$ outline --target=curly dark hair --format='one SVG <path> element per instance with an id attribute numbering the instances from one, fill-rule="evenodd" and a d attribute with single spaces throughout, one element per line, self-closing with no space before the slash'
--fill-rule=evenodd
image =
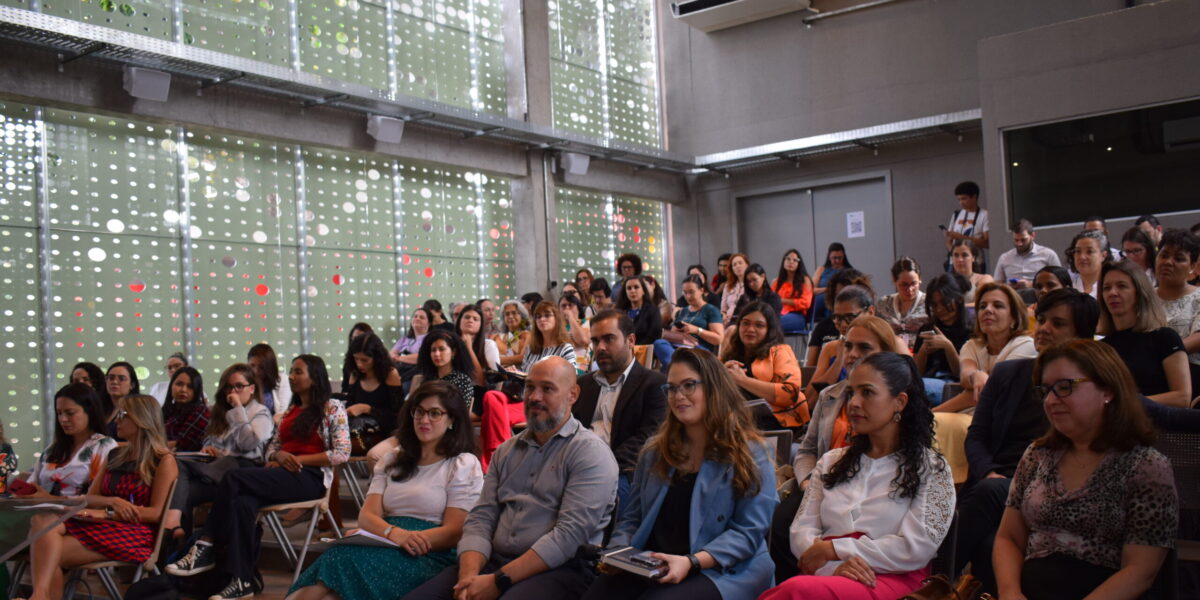
<path id="1" fill-rule="evenodd" d="M 372 369 L 374 377 L 381 383 L 385 382 L 394 368 L 386 347 L 377 335 L 373 333 L 366 333 L 350 341 L 347 353 L 353 367 L 354 363 L 353 355 L 361 353 L 372 359 Z M 354 367 L 352 372 L 357 380 L 361 380 L 365 374 Z"/>
<path id="2" fill-rule="evenodd" d="M 388 471 L 393 481 L 400 482 L 407 480 L 416 472 L 421 456 L 421 443 L 417 435 L 412 412 L 425 400 L 432 397 L 437 399 L 446 412 L 451 426 L 437 444 L 437 453 L 446 458 L 452 458 L 466 452 L 477 453 L 477 445 L 467 408 L 468 399 L 462 399 L 458 388 L 444 381 L 436 380 L 424 382 L 414 390 L 399 412 L 394 435 L 399 441 L 400 451 Z"/>
<path id="3" fill-rule="evenodd" d="M 923 380 L 912 357 L 889 352 L 880 352 L 868 356 L 855 366 L 856 371 L 866 366 L 879 372 L 892 395 L 907 393 L 908 401 L 900 415 L 900 446 L 897 451 L 901 460 L 896 476 L 891 483 L 890 497 L 915 498 L 927 467 L 927 453 L 933 447 L 934 419 L 924 388 Z M 821 479 L 826 489 L 831 489 L 838 484 L 851 480 L 860 470 L 862 456 L 872 447 L 868 435 L 854 435 L 845 452 Z"/>
<path id="4" fill-rule="evenodd" d="M 786 343 L 778 315 L 772 307 L 764 302 L 758 301 L 752 301 L 745 305 L 738 314 L 738 321 L 755 312 L 761 313 L 767 324 L 767 331 L 762 341 L 754 349 L 749 349 L 742 341 L 740 335 L 733 335 L 728 344 L 723 344 L 722 360 L 735 359 L 748 365 L 755 360 L 769 357 L 771 349 L 775 346 Z M 724 350 L 724 346 L 729 346 L 728 352 Z"/>
<path id="5" fill-rule="evenodd" d="M 470 359 L 466 345 L 457 334 L 443 329 L 432 329 L 424 339 L 418 353 L 418 367 L 427 382 L 438 378 L 438 368 L 433 362 L 431 356 L 431 350 L 434 343 L 441 340 L 448 345 L 452 352 L 451 367 L 453 371 L 460 371 L 473 379 L 475 372 L 474 366 Z"/>

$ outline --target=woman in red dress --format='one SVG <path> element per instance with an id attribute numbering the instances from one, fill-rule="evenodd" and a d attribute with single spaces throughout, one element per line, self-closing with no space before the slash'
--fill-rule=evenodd
<path id="1" fill-rule="evenodd" d="M 170 488 L 178 473 L 178 466 L 166 445 L 161 410 L 156 399 L 143 395 L 126 397 L 116 417 L 117 433 L 129 443 L 111 451 L 104 469 L 93 482 L 86 496 L 87 508 L 34 542 L 31 557 L 34 590 L 29 600 L 44 600 L 63 597 L 63 570 L 105 559 L 133 562 L 146 561 L 152 552 L 155 532 L 154 527 L 164 513 Z M 54 515 L 41 514 L 32 518 L 31 531 L 40 531 L 55 519 Z"/>

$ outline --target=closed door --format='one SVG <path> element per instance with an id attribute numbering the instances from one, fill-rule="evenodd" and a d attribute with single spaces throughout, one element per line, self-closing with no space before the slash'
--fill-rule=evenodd
<path id="1" fill-rule="evenodd" d="M 797 190 L 781 193 L 743 198 L 739 200 L 739 249 L 748 255 L 751 261 L 761 264 L 768 274 L 769 280 L 776 276 L 784 252 L 792 248 L 799 250 L 810 273 L 815 270 L 812 199 L 808 190 Z"/>

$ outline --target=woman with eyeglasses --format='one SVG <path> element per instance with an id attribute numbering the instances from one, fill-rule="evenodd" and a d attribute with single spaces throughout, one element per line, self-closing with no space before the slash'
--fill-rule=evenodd
<path id="1" fill-rule="evenodd" d="M 814 367 L 818 365 L 818 360 L 822 351 L 829 342 L 839 341 L 844 332 L 839 329 L 828 309 L 823 309 L 824 316 L 817 320 L 808 337 L 808 346 L 805 358 L 804 365 Z M 869 304 L 873 307 L 875 294 L 870 282 L 870 277 L 855 269 L 847 268 L 831 278 L 826 293 L 822 299 L 823 307 L 825 303 L 825 297 L 828 297 L 828 306 L 832 308 L 833 303 L 842 288 L 852 285 L 859 286 L 867 290 L 871 299 Z M 814 319 L 818 319 L 815 307 L 813 313 Z M 848 325 L 849 321 L 844 322 Z"/>
<path id="2" fill-rule="evenodd" d="M 586 600 L 614 598 L 708 600 L 752 600 L 771 585 L 773 568 L 765 543 L 771 513 L 777 502 L 772 455 L 755 426 L 738 389 L 717 360 L 707 351 L 685 348 L 675 353 L 664 388 L 669 410 L 657 433 L 648 440 L 633 475 L 631 496 L 613 532 L 611 544 L 633 546 L 664 562 L 668 571 L 655 581 L 626 573 L 601 574 L 582 597 Z"/>
<path id="3" fill-rule="evenodd" d="M 891 274 L 897 291 L 878 299 L 876 306 L 876 315 L 888 322 L 907 344 L 910 349 L 914 347 L 918 330 L 928 320 L 925 305 L 925 293 L 921 291 L 920 267 L 915 260 L 909 257 L 901 257 L 892 265 Z"/>
<path id="4" fill-rule="evenodd" d="M 455 562 L 455 551 L 467 515 L 482 491 L 483 473 L 478 458 L 474 455 L 475 439 L 463 400 L 454 386 L 440 381 L 428 381 L 414 390 L 400 411 L 395 435 L 400 444 L 375 467 L 370 487 L 358 517 L 360 532 L 390 541 L 396 548 L 338 544 L 323 553 L 314 565 L 304 571 L 288 592 L 287 600 L 319 600 L 330 598 L 381 600 L 399 598 Z"/>
<path id="5" fill-rule="evenodd" d="M 642 345 L 651 344 L 661 337 L 663 324 L 661 310 L 651 300 L 650 291 L 643 277 L 639 275 L 626 279 L 623 283 L 625 293 L 618 297 L 615 304 L 616 309 L 627 313 L 634 322 L 636 345 Z"/>
<path id="6" fill-rule="evenodd" d="M 105 374 L 106 390 L 112 403 L 108 417 L 108 434 L 119 442 L 124 440 L 117 434 L 116 417 L 118 410 L 122 408 L 122 401 L 128 396 L 140 394 L 140 383 L 134 367 L 128 362 L 121 361 L 111 364 Z"/>
<path id="7" fill-rule="evenodd" d="M 212 458 L 208 461 L 179 460 L 179 477 L 170 508 L 164 518 L 164 526 L 178 539 L 191 530 L 191 518 L 194 507 L 215 499 L 220 481 L 229 470 L 263 465 L 266 446 L 275 430 L 271 414 L 263 404 L 254 372 L 247 364 L 237 363 L 227 368 L 221 375 L 216 392 L 212 410 L 200 451 Z"/>
<path id="8" fill-rule="evenodd" d="M 1175 541 L 1179 515 L 1173 470 L 1167 458 L 1154 449 L 1155 431 L 1141 404 L 1131 373 L 1113 348 L 1097 341 L 1076 339 L 1047 349 L 1037 360 L 1033 375 L 1051 430 L 1027 448 L 1016 469 L 993 550 L 993 561 L 1001 600 L 1072 600 L 1084 598 L 1131 600 L 1144 596 Z"/>
<path id="9" fill-rule="evenodd" d="M 954 514 L 955 491 L 949 468 L 933 446 L 933 417 L 925 397 L 923 383 L 912 357 L 881 351 L 863 358 L 855 367 L 848 380 L 849 397 L 845 404 L 852 431 L 848 445 L 826 453 L 818 460 L 798 513 L 790 528 L 790 544 L 801 572 L 760 596 L 761 600 L 875 600 L 900 598 L 919 587 L 930 571 L 929 565 L 951 525 Z"/>
<path id="10" fill-rule="evenodd" d="M 184 366 L 174 371 L 167 387 L 168 391 L 167 399 L 162 408 L 164 425 L 168 446 L 173 450 L 187 452 L 200 451 L 210 416 L 210 412 L 203 389 L 203 380 L 199 372 L 192 367 Z"/>
<path id="11" fill-rule="evenodd" d="M 349 459 L 351 445 L 346 412 L 341 402 L 332 398 L 327 368 L 322 358 L 311 355 L 301 355 L 294 360 L 288 377 L 293 396 L 267 452 L 266 467 L 241 468 L 230 471 L 221 479 L 213 506 L 201 536 L 182 558 L 166 566 L 165 571 L 176 576 L 190 576 L 212 570 L 218 566 L 216 544 L 222 548 L 221 571 L 229 578 L 226 586 L 209 600 L 224 600 L 248 597 L 260 591 L 253 581 L 260 540 L 256 530 L 257 513 L 264 506 L 322 498 L 333 479 L 333 468 Z"/>
<path id="12" fill-rule="evenodd" d="M 1102 267 L 1100 316 L 1097 332 L 1104 336 L 1103 342 L 1114 348 L 1131 372 L 1139 392 L 1151 400 L 1167 406 L 1188 407 L 1192 398 L 1192 384 L 1186 349 L 1179 334 L 1168 325 L 1162 304 L 1139 266 L 1129 260 L 1106 264 Z"/>
<path id="13" fill-rule="evenodd" d="M 23 479 L 34 486 L 35 490 L 29 497 L 75 496 L 85 494 L 102 469 L 110 451 L 116 447 L 117 441 L 107 435 L 106 418 L 94 389 L 84 383 L 71 383 L 59 389 L 55 395 L 55 429 L 53 441 L 41 454 L 32 470 Z"/>
<path id="14" fill-rule="evenodd" d="M 802 392 L 801 371 L 791 346 L 785 342 L 777 315 L 771 307 L 761 302 L 755 302 L 746 306 L 739 315 L 737 331 L 728 344 L 723 345 L 721 359 L 733 381 L 742 391 L 746 399 L 765 399 L 770 406 L 770 412 L 777 423 L 771 428 L 787 428 L 796 431 L 809 421 L 809 408 Z"/>
<path id="15" fill-rule="evenodd" d="M 87 490 L 86 507 L 64 523 L 56 524 L 60 515 L 43 513 L 33 516 L 30 525 L 31 534 L 52 527 L 50 531 L 33 542 L 30 554 L 33 589 L 30 600 L 58 599 L 63 597 L 64 571 L 84 564 L 107 560 L 140 563 L 148 559 L 153 550 L 156 526 L 166 507 L 168 494 L 177 474 L 176 460 L 167 447 L 164 437 L 161 408 L 154 397 L 134 394 L 125 397 L 116 417 L 118 433 L 129 442 L 110 451 L 102 470 Z"/>
<path id="16" fill-rule="evenodd" d="M 1113 259 L 1110 254 L 1107 237 L 1101 230 L 1085 230 L 1076 234 L 1066 252 L 1067 264 L 1071 273 L 1072 286 L 1076 289 L 1099 299 L 1099 284 L 1102 266 Z"/>
<path id="17" fill-rule="evenodd" d="M 1157 253 L 1154 242 L 1142 227 L 1134 226 L 1125 232 L 1121 239 L 1121 254 L 1124 259 L 1135 263 L 1143 269 L 1152 285 L 1156 285 L 1155 272 L 1155 265 Z"/>
<path id="18" fill-rule="evenodd" d="M 582 268 L 577 271 L 574 281 L 576 287 L 579 291 L 580 298 L 588 309 L 591 309 L 592 300 L 590 293 L 592 282 L 596 279 L 588 268 Z M 586 318 L 589 318 L 593 315 L 587 315 Z"/>

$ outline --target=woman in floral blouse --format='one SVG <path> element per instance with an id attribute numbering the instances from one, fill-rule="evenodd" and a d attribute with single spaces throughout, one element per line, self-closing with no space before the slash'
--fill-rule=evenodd
<path id="1" fill-rule="evenodd" d="M 1178 503 L 1171 466 L 1164 456 L 1151 447 L 1155 437 L 1152 424 L 1144 412 L 1131 374 L 1112 347 L 1090 340 L 1073 340 L 1045 351 L 1035 364 L 1034 379 L 1052 429 L 1027 449 L 1016 470 L 994 548 L 994 563 L 1001 600 L 1065 600 L 1081 598 L 1130 599 L 1140 598 L 1152 584 L 1177 535 Z"/>
<path id="2" fill-rule="evenodd" d="M 102 469 L 110 451 L 116 447 L 116 442 L 105 434 L 107 425 L 99 397 L 91 386 L 81 383 L 72 383 L 58 390 L 55 401 L 56 423 L 54 440 L 42 454 L 26 480 L 39 488 L 34 497 L 73 496 L 85 494 L 90 484 Z"/>

